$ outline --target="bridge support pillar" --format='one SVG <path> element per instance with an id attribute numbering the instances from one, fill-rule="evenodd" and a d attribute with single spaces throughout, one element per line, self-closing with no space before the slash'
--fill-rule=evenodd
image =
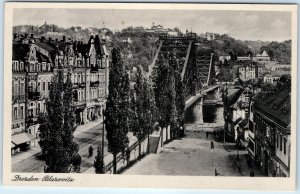
<path id="1" fill-rule="evenodd" d="M 199 104 L 198 102 L 197 105 L 196 109 L 193 110 L 196 112 L 194 112 L 196 116 L 197 120 L 197 123 L 201 123 L 200 124 L 204 123 L 203 118 L 203 97 L 201 97 L 200 100 Z"/>

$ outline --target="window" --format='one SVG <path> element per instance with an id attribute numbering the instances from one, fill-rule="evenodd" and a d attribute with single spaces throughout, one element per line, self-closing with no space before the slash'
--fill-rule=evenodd
<path id="1" fill-rule="evenodd" d="M 22 105 L 20 108 L 20 117 L 23 118 L 23 113 L 24 109 Z"/>
<path id="2" fill-rule="evenodd" d="M 51 84 L 48 80 L 48 90 L 50 90 L 50 84 Z"/>
<path id="3" fill-rule="evenodd" d="M 37 116 L 40 112 L 40 107 L 41 109 L 40 104 L 39 102 L 38 105 L 38 106 L 36 110 L 36 111 Z"/>
<path id="4" fill-rule="evenodd" d="M 46 89 L 45 82 L 43 82 L 43 86 L 42 87 L 44 92 Z"/>
<path id="5" fill-rule="evenodd" d="M 276 139 L 277 149 L 279 146 L 279 133 L 277 131 L 277 141 Z"/>
<path id="6" fill-rule="evenodd" d="M 38 89 L 36 90 L 40 91 L 40 87 L 41 83 L 39 81 L 38 84 Z"/>
<path id="7" fill-rule="evenodd" d="M 25 94 L 25 88 L 24 83 L 21 83 L 21 94 Z"/>
<path id="8" fill-rule="evenodd" d="M 14 107 L 14 119 L 17 119 L 17 107 Z"/>
<path id="9" fill-rule="evenodd" d="M 286 154 L 286 145 L 287 141 L 285 137 L 284 139 L 284 154 Z"/>
<path id="10" fill-rule="evenodd" d="M 268 126 L 266 126 L 266 136 L 269 137 L 270 137 L 270 127 Z"/>
<path id="11" fill-rule="evenodd" d="M 18 92 L 18 85 L 19 84 L 15 83 L 14 88 L 14 94 L 16 94 L 17 96 Z"/>
<path id="12" fill-rule="evenodd" d="M 282 135 L 280 133 L 280 151 L 282 151 Z"/>

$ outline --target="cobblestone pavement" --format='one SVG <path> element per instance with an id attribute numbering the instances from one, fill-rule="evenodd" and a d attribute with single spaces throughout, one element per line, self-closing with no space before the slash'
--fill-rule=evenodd
<path id="1" fill-rule="evenodd" d="M 206 139 L 205 133 L 200 131 L 187 131 L 186 137 L 179 140 L 175 140 L 164 146 L 161 153 L 148 155 L 142 160 L 126 171 L 123 174 L 149 175 L 167 175 L 210 176 L 215 176 L 215 168 L 220 176 L 250 176 L 250 171 L 246 161 L 247 152 L 244 150 L 239 150 L 239 156 L 240 160 L 236 161 L 237 153 L 235 149 L 225 149 L 223 143 L 218 142 L 214 142 L 215 151 L 211 151 L 210 137 Z M 226 143 L 226 146 L 233 147 L 233 143 Z M 240 173 L 237 167 L 239 163 L 241 166 L 241 171 Z M 258 175 L 257 170 L 254 175 Z"/>

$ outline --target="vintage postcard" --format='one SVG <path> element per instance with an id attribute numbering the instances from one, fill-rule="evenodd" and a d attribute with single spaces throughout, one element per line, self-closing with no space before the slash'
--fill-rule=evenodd
<path id="1" fill-rule="evenodd" d="M 285 4 L 278 5 L 266 4 L 209 4 L 95 3 L 17 3 L 9 2 L 5 4 L 4 73 L 4 98 L 3 179 L 5 185 L 23 186 L 107 187 L 233 189 L 288 191 L 295 190 L 296 166 L 296 107 L 297 53 L 297 6 Z"/>

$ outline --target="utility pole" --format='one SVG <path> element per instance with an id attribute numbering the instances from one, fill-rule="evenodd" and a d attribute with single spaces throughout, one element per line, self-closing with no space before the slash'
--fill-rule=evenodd
<path id="1" fill-rule="evenodd" d="M 103 122 L 102 136 L 102 157 L 104 157 L 104 143 L 105 137 L 104 139 L 105 131 L 105 123 L 104 125 L 105 117 L 105 111 L 103 108 L 102 112 L 103 120 L 102 124 Z"/>
<path id="2" fill-rule="evenodd" d="M 226 81 L 225 88 L 223 88 L 223 98 L 224 114 L 224 136 L 223 134 L 224 138 L 223 136 L 224 140 L 224 145 L 226 142 L 226 131 L 228 127 L 228 88 L 227 83 Z"/>

